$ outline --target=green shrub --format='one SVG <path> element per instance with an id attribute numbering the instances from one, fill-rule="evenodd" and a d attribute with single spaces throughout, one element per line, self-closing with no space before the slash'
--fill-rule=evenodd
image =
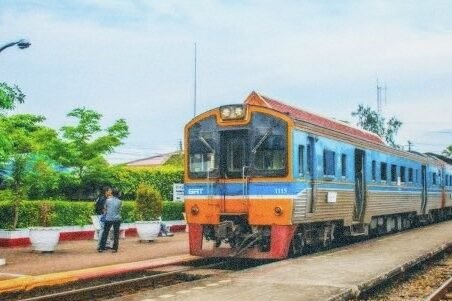
<path id="1" fill-rule="evenodd" d="M 90 201 L 64 201 L 60 200 L 38 201 L 22 201 L 19 207 L 19 211 L 18 228 L 24 228 L 42 225 L 44 224 L 40 219 L 40 209 L 43 203 L 49 203 L 51 210 L 47 224 L 50 226 L 79 226 L 91 224 L 91 217 L 94 213 L 94 202 Z M 183 219 L 182 215 L 183 209 L 183 202 L 163 202 L 162 220 L 179 220 Z M 12 224 L 12 218 L 14 210 L 13 204 L 9 201 L 0 201 L 0 229 L 10 229 Z M 123 223 L 130 223 L 135 221 L 136 209 L 136 201 L 124 201 L 122 204 L 121 214 Z"/>
<path id="2" fill-rule="evenodd" d="M 154 187 L 150 185 L 144 184 L 140 184 L 137 189 L 136 208 L 136 220 L 148 221 L 149 220 L 156 220 L 161 216 L 162 212 L 163 201 L 160 192 Z"/>
<path id="3" fill-rule="evenodd" d="M 182 213 L 184 210 L 184 203 L 182 202 L 174 202 L 170 201 L 172 202 L 164 202 L 163 207 L 162 219 L 166 221 L 169 220 L 183 220 L 183 216 Z"/>
<path id="4" fill-rule="evenodd" d="M 136 192 L 138 187 L 141 183 L 154 186 L 160 193 L 163 199 L 167 201 L 172 200 L 173 183 L 183 183 L 183 169 L 181 168 L 170 166 L 164 166 L 152 169 L 146 168 L 136 169 L 132 169 L 121 167 L 116 167 L 113 172 L 113 179 L 111 185 L 118 188 L 122 193 L 123 199 L 130 200 L 136 199 Z"/>

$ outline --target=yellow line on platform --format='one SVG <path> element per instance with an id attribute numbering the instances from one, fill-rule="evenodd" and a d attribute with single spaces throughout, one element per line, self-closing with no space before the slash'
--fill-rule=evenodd
<path id="1" fill-rule="evenodd" d="M 6 293 L 23 291 L 27 291 L 38 287 L 60 285 L 85 279 L 99 278 L 128 272 L 148 269 L 182 262 L 186 262 L 197 259 L 199 257 L 188 255 L 182 255 L 163 258 L 158 258 L 128 263 L 124 263 L 98 267 L 76 270 L 33 276 L 24 276 L 0 281 L 0 293 Z"/>

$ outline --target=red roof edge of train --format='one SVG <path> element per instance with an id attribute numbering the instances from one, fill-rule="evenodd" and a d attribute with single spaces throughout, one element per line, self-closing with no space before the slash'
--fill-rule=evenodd
<path id="1" fill-rule="evenodd" d="M 374 143 L 385 145 L 382 139 L 378 135 L 352 126 L 347 124 L 300 109 L 286 104 L 282 102 L 260 94 L 254 91 L 253 90 L 244 102 L 246 104 L 267 107 L 279 112 L 286 114 L 294 119 L 306 122 L 325 128 L 330 129 L 364 140 Z"/>

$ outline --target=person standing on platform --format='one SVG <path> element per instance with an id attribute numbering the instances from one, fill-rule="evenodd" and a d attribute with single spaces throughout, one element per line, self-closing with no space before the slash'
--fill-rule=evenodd
<path id="1" fill-rule="evenodd" d="M 119 244 L 119 233 L 121 221 L 121 201 L 119 198 L 119 189 L 114 188 L 107 193 L 108 197 L 105 203 L 105 227 L 101 238 L 100 245 L 98 249 L 99 252 L 103 252 L 106 248 L 106 243 L 109 232 L 113 226 L 114 240 L 112 250 L 115 254 L 118 250 Z"/>
<path id="2" fill-rule="evenodd" d="M 108 196 L 111 195 L 111 188 L 107 186 L 106 186 L 102 188 L 101 194 L 97 199 L 95 205 L 95 213 L 97 216 L 97 221 L 99 222 L 100 228 L 98 234 L 98 243 L 97 247 L 99 250 L 100 246 L 100 243 L 102 234 L 104 230 L 104 220 L 105 220 L 103 216 L 104 214 L 105 203 Z"/>

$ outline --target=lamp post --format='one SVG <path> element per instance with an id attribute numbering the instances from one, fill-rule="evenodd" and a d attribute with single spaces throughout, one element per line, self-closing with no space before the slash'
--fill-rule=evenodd
<path id="1" fill-rule="evenodd" d="M 0 47 L 0 52 L 1 52 L 7 48 L 17 45 L 20 49 L 24 49 L 28 48 L 31 44 L 28 40 L 22 39 L 21 40 L 14 42 L 9 43 L 4 45 L 5 46 Z"/>

